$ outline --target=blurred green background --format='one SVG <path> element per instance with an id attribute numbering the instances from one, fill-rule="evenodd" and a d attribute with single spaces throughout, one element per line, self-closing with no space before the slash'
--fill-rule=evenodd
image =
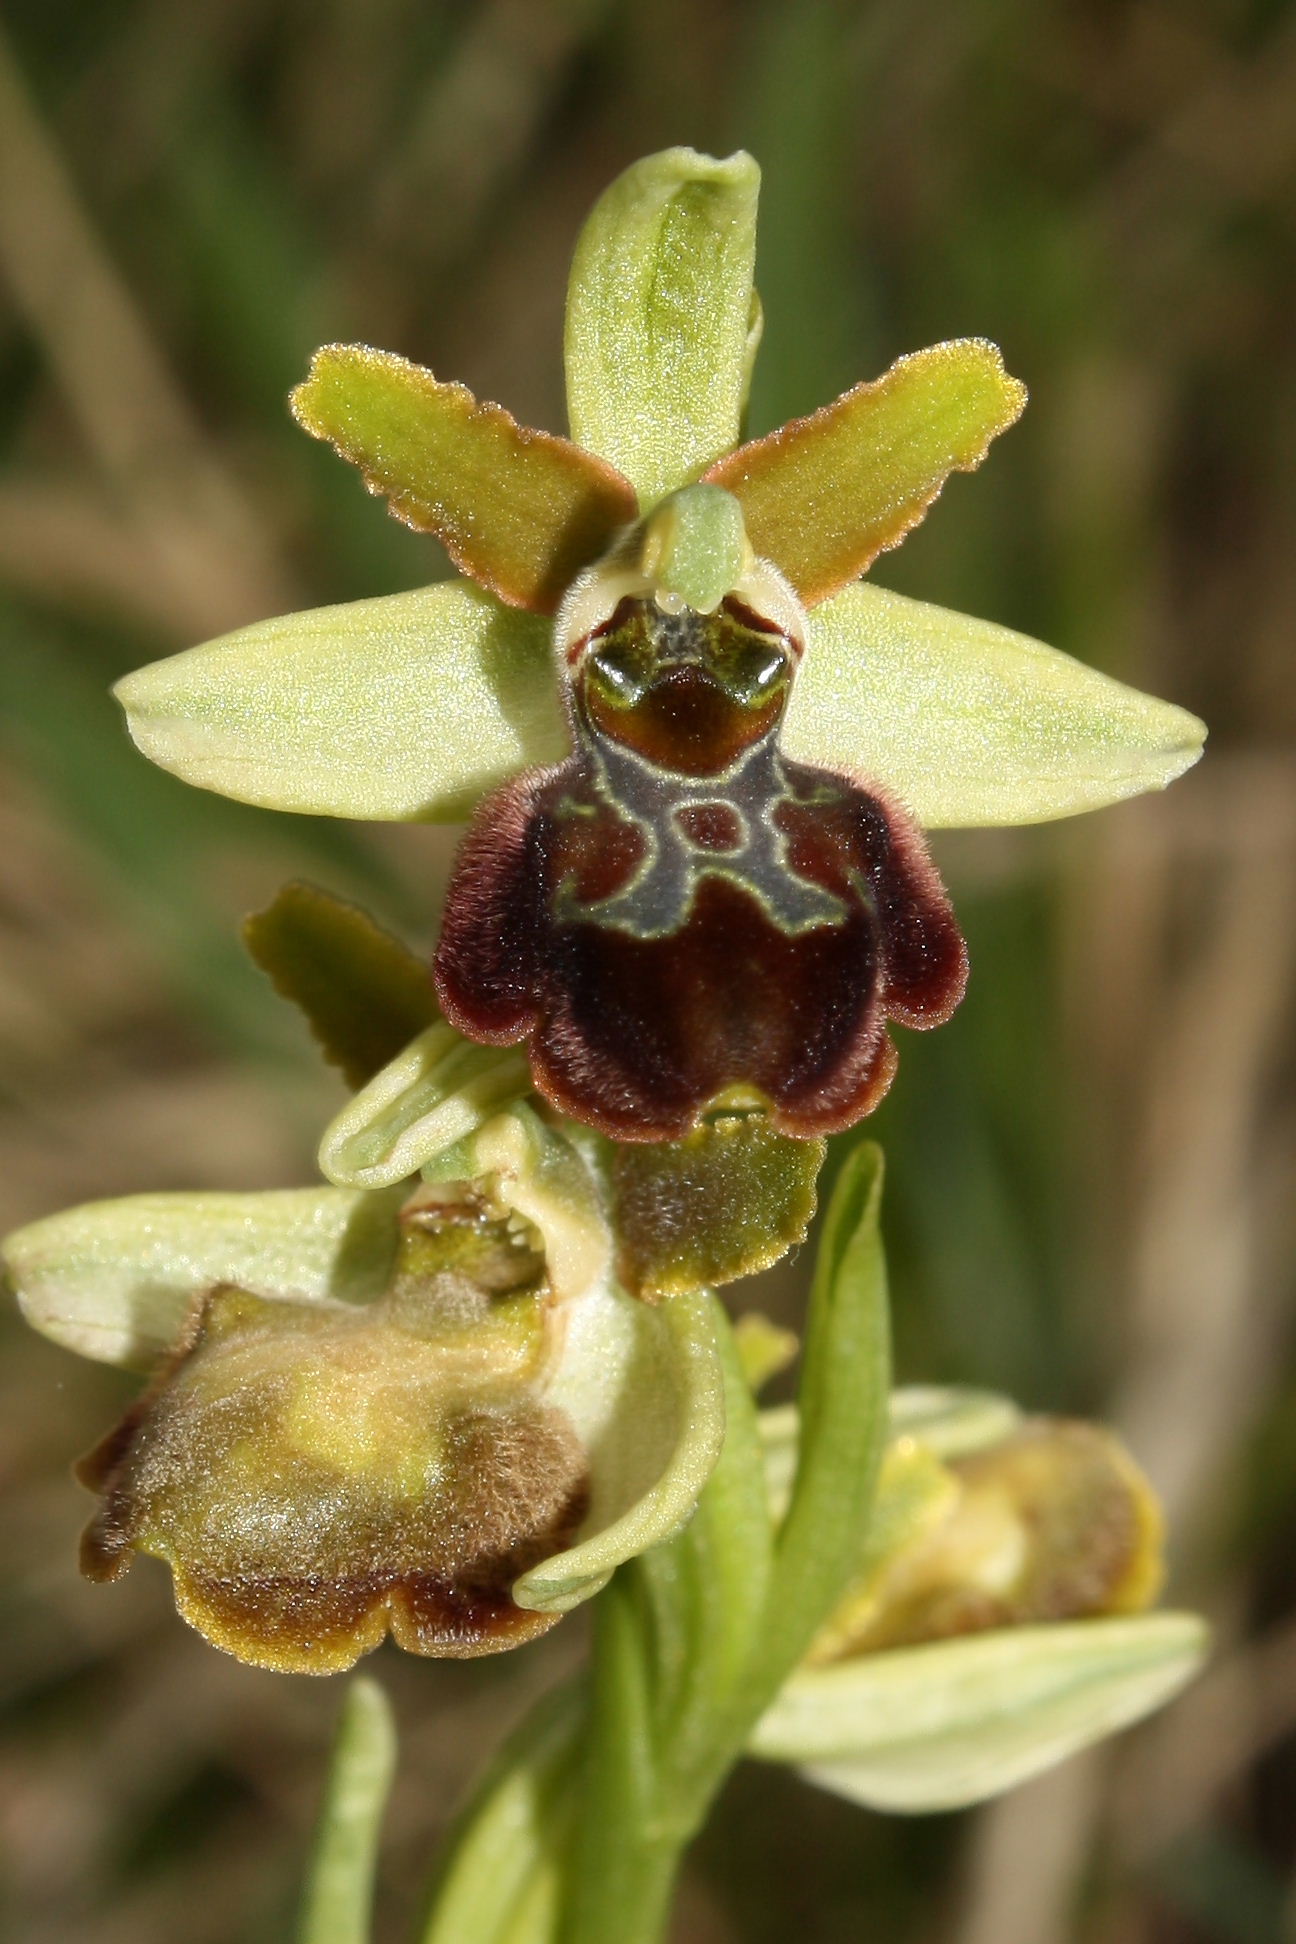
<path id="1" fill-rule="evenodd" d="M 429 942 L 453 836 L 271 816 L 191 792 L 133 754 L 105 689 L 122 670 L 265 613 L 415 585 L 446 571 L 435 546 L 392 523 L 346 468 L 290 425 L 283 397 L 318 341 L 359 337 L 427 362 L 535 423 L 561 430 L 560 324 L 567 256 L 586 206 L 628 160 L 668 143 L 751 148 L 766 169 L 759 274 L 768 323 L 753 402 L 753 431 L 811 407 L 905 351 L 956 333 L 992 336 L 1034 393 L 1027 418 L 876 573 L 880 582 L 1025 629 L 1204 714 L 1214 731 L 1206 764 L 1168 794 L 1069 825 L 947 838 L 938 847 L 973 947 L 972 991 L 950 1028 L 903 1044 L 899 1084 L 875 1123 L 891 1159 L 888 1213 L 902 1376 L 990 1383 L 1034 1406 L 1099 1412 L 1119 1422 L 1165 1496 L 1173 1523 L 1172 1598 L 1208 1609 L 1220 1641 L 1209 1675 L 1163 1719 L 983 1812 L 904 1823 L 868 1816 L 773 1770 L 743 1769 L 690 1864 L 679 1944 L 850 1944 L 1291 1944 L 1296 1937 L 1296 1354 L 1291 1309 L 1296 1137 L 1291 999 L 1296 977 L 1296 540 L 1296 10 L 1284 0 L 892 0 L 478 0 L 6 0 L 0 74 L 0 1229 L 87 1197 L 158 1187 L 275 1185 L 310 1178 L 313 1134 L 340 1094 L 235 943 L 237 918 L 292 874 L 316 878 Z M 151 1562 L 109 1590 L 80 1583 L 73 1560 L 87 1503 L 67 1472 L 130 1390 L 4 1322 L 0 1396 L 5 1576 L 0 1680 L 0 1912 L 23 1944 L 268 1944 L 285 1936 L 339 1688 L 239 1669 L 182 1628 Z M 531 1650 L 471 1667 L 375 1658 L 402 1714 L 404 1754 L 384 1865 L 382 1938 L 407 1937 L 438 1834 L 465 1781 L 517 1711 L 581 1651 L 579 1618 Z M 767 1279 L 758 1300 L 794 1318 L 805 1260 Z"/>

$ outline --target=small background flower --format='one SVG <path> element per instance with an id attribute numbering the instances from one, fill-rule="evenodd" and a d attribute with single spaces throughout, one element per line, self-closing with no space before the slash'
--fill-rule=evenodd
<path id="1" fill-rule="evenodd" d="M 235 920 L 293 874 L 322 879 L 416 929 L 450 837 L 267 817 L 174 784 L 125 748 L 105 683 L 130 665 L 270 612 L 422 584 L 430 554 L 279 414 L 315 343 L 352 336 L 397 347 L 556 430 L 562 422 L 556 347 L 567 257 L 581 215 L 617 165 L 670 140 L 751 148 L 766 165 L 760 280 L 769 320 L 751 413 L 759 433 L 916 345 L 971 330 L 999 340 L 1034 391 L 1031 412 L 980 477 L 954 481 L 934 519 L 874 571 L 881 585 L 1017 625 L 1209 717 L 1219 754 L 1174 793 L 1072 826 L 941 842 L 978 971 L 961 1017 L 906 1053 L 905 1086 L 875 1124 L 892 1158 L 891 1235 L 903 1372 L 989 1383 L 1049 1408 L 1119 1416 L 1171 1505 L 1176 1595 L 1227 1615 L 1218 1673 L 1143 1736 L 970 1822 L 874 1823 L 772 1769 L 745 1772 L 693 1866 L 692 1935 L 855 1934 L 883 1896 L 890 1935 L 1033 1944 L 1043 1935 L 1235 1937 L 1240 1916 L 1277 1935 L 1293 1866 L 1286 1630 L 1292 1625 L 1289 1286 L 1292 1148 L 1288 1071 L 1296 812 L 1291 774 L 1290 386 L 1286 5 L 1259 17 L 945 6 L 731 9 L 685 0 L 663 34 L 660 8 L 497 1 L 452 13 L 397 5 L 377 28 L 351 10 L 196 9 L 181 36 L 168 9 L 38 9 L 19 0 L 0 51 L 3 297 L 0 684 L 9 761 L 0 809 L 3 1226 L 138 1185 L 255 1187 L 308 1179 L 317 1127 L 343 1100 L 234 944 Z M 29 1937 L 225 1940 L 241 1920 L 280 1936 L 334 1706 L 328 1691 L 235 1669 L 175 1627 L 163 1586 L 139 1572 L 108 1593 L 76 1583 L 72 1558 L 85 1504 L 64 1469 L 127 1390 L 13 1328 L 1 1380 L 12 1484 L 5 1517 L 14 1590 L 5 1661 L 7 1918 Z M 428 1802 L 453 1800 L 480 1749 L 574 1649 L 565 1630 L 492 1670 L 383 1667 L 408 1723 L 391 1858 L 396 1895 L 425 1868 Z M 800 1305 L 792 1266 L 758 1300 L 790 1317 Z M 1076 1901 L 1101 1853 L 1102 1894 Z"/>

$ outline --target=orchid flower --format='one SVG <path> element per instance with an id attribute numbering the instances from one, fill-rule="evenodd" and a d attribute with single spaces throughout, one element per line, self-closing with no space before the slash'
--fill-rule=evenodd
<path id="1" fill-rule="evenodd" d="M 952 472 L 971 470 L 1022 409 L 1026 393 L 985 340 L 961 339 L 907 356 L 819 411 L 745 444 L 740 431 L 761 318 L 753 284 L 758 169 L 745 153 L 720 161 L 675 148 L 634 165 L 598 201 L 577 244 L 567 308 L 566 362 L 571 439 L 532 429 L 405 359 L 364 346 L 326 346 L 292 399 L 299 422 L 350 460 L 401 520 L 438 538 L 464 577 L 411 592 L 262 622 L 129 675 L 117 689 L 139 748 L 190 782 L 283 810 L 410 820 L 473 817 L 451 881 L 436 964 L 437 991 L 449 1024 L 485 1046 L 525 1046 L 533 1087 L 557 1110 L 621 1142 L 683 1140 L 721 1115 L 760 1113 L 774 1132 L 807 1140 L 849 1126 L 877 1104 L 896 1066 L 887 1021 L 927 1028 L 949 1017 L 967 976 L 963 943 L 922 838 L 922 828 L 1056 818 L 1163 785 L 1196 760 L 1205 730 L 1198 721 L 1020 635 L 866 585 L 859 577 L 922 518 Z"/>

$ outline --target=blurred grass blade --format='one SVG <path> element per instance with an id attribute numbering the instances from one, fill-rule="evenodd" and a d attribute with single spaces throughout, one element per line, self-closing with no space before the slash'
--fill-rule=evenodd
<path id="1" fill-rule="evenodd" d="M 390 1705 L 382 1688 L 368 1677 L 358 1677 L 349 1686 L 338 1731 L 297 1937 L 297 1944 L 368 1944 L 373 1884 L 382 1819 L 395 1768 L 397 1748 L 395 1727 Z"/>

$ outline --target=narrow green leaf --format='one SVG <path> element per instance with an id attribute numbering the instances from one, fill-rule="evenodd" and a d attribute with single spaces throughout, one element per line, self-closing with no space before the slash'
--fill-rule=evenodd
<path id="1" fill-rule="evenodd" d="M 463 385 L 439 382 L 431 372 L 396 355 L 361 345 L 327 345 L 314 354 L 309 376 L 291 395 L 292 410 L 306 431 L 329 442 L 361 471 L 369 490 L 389 499 L 392 512 L 408 525 L 436 536 L 459 569 L 507 603 L 543 613 L 553 612 L 574 576 L 606 550 L 614 532 L 638 513 L 633 487 L 610 466 L 563 438 L 521 426 L 500 406 L 477 401 Z"/>
<path id="2" fill-rule="evenodd" d="M 774 562 L 809 606 L 820 602 L 862 574 L 880 552 L 895 546 L 923 517 L 952 471 L 972 471 L 982 462 L 992 438 L 1012 424 L 1025 405 L 1025 388 L 1005 372 L 997 346 L 968 338 L 941 344 L 899 359 L 878 381 L 858 385 L 813 415 L 796 420 L 718 460 L 705 477 L 738 497 L 755 553 Z"/>
<path id="3" fill-rule="evenodd" d="M 783 745 L 789 758 L 862 776 L 892 791 L 920 823 L 929 827 L 1031 823 L 1093 809 L 1167 784 L 1198 760 L 1206 731 L 1189 712 L 1141 693 L 1021 634 L 863 584 L 839 594 L 811 613 L 809 648 L 789 705 Z"/>
<path id="4" fill-rule="evenodd" d="M 548 626 L 541 618 L 511 610 L 467 582 L 447 582 L 411 592 L 269 619 L 135 671 L 116 686 L 131 735 L 145 756 L 194 785 L 276 809 L 367 819 L 456 820 L 466 816 L 478 799 L 528 765 L 558 761 L 569 744 L 550 656 Z"/>
<path id="5" fill-rule="evenodd" d="M 564 1944 L 604 1944 L 605 1939 L 656 1940 L 682 1845 L 694 1831 L 745 1738 L 753 1715 L 749 1677 L 763 1625 L 772 1536 L 764 1500 L 754 1408 L 729 1326 L 709 1297 L 723 1367 L 726 1423 L 724 1446 L 690 1524 L 668 1545 L 641 1554 L 613 1582 L 596 1605 L 590 1724 L 565 1909 Z"/>
<path id="6" fill-rule="evenodd" d="M 881 1150 L 864 1142 L 850 1154 L 838 1178 L 824 1221 L 807 1319 L 800 1399 L 800 1446 L 789 1506 L 778 1537 L 765 1652 L 768 1666 L 787 1672 L 797 1663 L 842 1592 L 858 1560 L 888 1429 L 889 1337 L 886 1272 L 879 1227 L 883 1166 Z"/>
<path id="7" fill-rule="evenodd" d="M 565 353 L 572 437 L 632 480 L 644 508 L 689 481 L 738 442 L 755 328 L 752 284 L 759 169 L 746 153 L 718 161 L 686 148 L 674 148 L 632 164 L 599 198 L 578 240 L 569 285 Z"/>
<path id="8" fill-rule="evenodd" d="M 311 1189 L 244 1193 L 188 1192 L 145 1194 L 84 1205 L 31 1224 L 7 1237 L 0 1258 L 26 1318 L 39 1332 L 77 1353 L 107 1362 L 146 1366 L 173 1346 L 199 1294 L 224 1283 L 258 1294 L 365 1301 L 382 1292 L 394 1259 L 397 1237 L 394 1197 L 318 1185 Z"/>
<path id="9" fill-rule="evenodd" d="M 700 1820 L 712 1791 L 723 1775 L 750 1719 L 752 1670 L 763 1658 L 774 1539 L 764 1485 L 756 1409 L 729 1324 L 724 1320 L 718 1329 L 725 1380 L 725 1442 L 694 1516 L 674 1545 L 639 1558 L 634 1569 L 653 1616 L 649 1630 L 655 1699 L 653 1717 L 663 1798 L 681 1827 Z"/>
<path id="10" fill-rule="evenodd" d="M 952 1809 L 992 1797 L 1153 1711 L 1179 1690 L 1200 1667 L 1207 1645 L 1206 1625 L 1193 1614 L 1159 1613 L 1145 1616 L 1004 1629 L 967 1638 L 864 1656 L 795 1674 L 762 1720 L 751 1741 L 752 1754 L 803 1766 L 811 1780 L 870 1807 L 905 1812 Z"/>
<path id="11" fill-rule="evenodd" d="M 583 1696 L 571 1682 L 541 1700 L 496 1756 L 452 1831 L 437 1880 L 422 1944 L 551 1944 L 555 1936 L 557 1903 L 574 1808 L 573 1780 L 580 1760 L 579 1732 L 584 1718 Z"/>
<path id="12" fill-rule="evenodd" d="M 373 1885 L 383 1815 L 394 1772 L 397 1752 L 395 1726 L 390 1705 L 382 1688 L 374 1680 L 360 1676 L 349 1683 L 337 1737 L 297 1937 L 297 1944 L 368 1944 Z"/>
<path id="13" fill-rule="evenodd" d="M 246 919 L 242 933 L 249 952 L 282 996 L 300 1007 L 325 1056 L 354 1088 L 362 1086 L 438 1015 L 428 967 L 360 908 L 315 886 L 299 882 L 286 885 L 267 908 Z"/>

